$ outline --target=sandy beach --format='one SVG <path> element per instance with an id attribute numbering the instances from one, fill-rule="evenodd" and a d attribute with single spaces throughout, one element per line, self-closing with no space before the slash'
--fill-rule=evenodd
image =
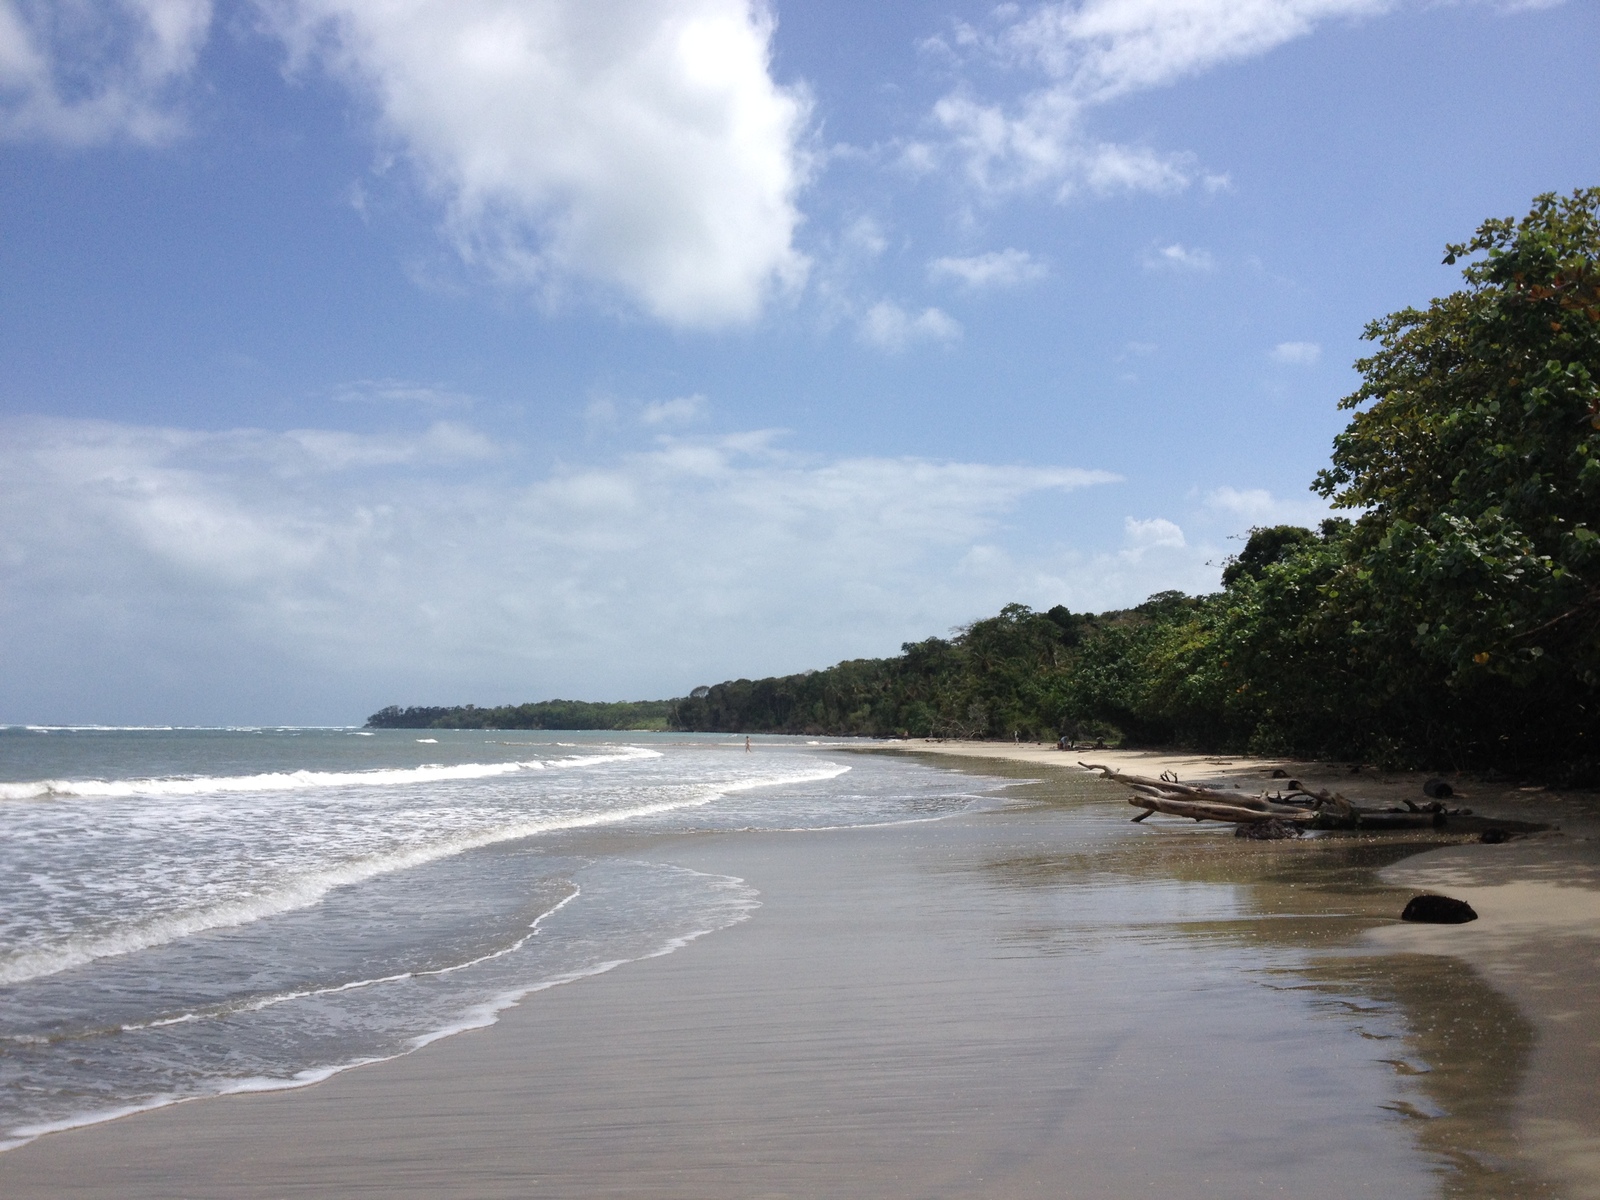
<path id="1" fill-rule="evenodd" d="M 533 995 L 493 1025 L 303 1089 L 201 1100 L 46 1137 L 0 1157 L 0 1189 L 6 1196 L 257 1197 L 332 1195 L 753 1197 L 892 1196 L 1600 1196 L 1596 865 L 1584 797 L 1474 794 L 1470 802 L 1563 822 L 1562 835 L 1487 847 L 1350 839 L 1343 845 L 1245 843 L 1177 821 L 1129 828 L 1116 787 L 1092 780 L 1053 747 L 901 746 L 1019 781 L 1009 806 L 926 823 L 822 831 L 607 837 L 606 850 L 742 878 L 761 893 L 753 918 L 666 955 Z M 1392 919 L 1410 888 L 1466 897 L 1484 919 L 1452 929 L 1401 927 Z M 1253 781 L 1274 763 L 1122 754 L 1124 768 Z M 1375 798 L 1417 781 L 1377 776 L 1346 792 Z"/>

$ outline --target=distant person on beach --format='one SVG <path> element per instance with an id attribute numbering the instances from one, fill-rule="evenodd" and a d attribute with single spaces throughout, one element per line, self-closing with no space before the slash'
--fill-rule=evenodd
<path id="1" fill-rule="evenodd" d="M 745 740 L 745 752 L 747 753 L 751 752 L 751 740 L 748 735 Z"/>

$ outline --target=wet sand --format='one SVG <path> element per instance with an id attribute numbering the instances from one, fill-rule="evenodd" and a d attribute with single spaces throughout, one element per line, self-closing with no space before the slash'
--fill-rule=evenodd
<path id="1" fill-rule="evenodd" d="M 1480 919 L 1457 927 L 1381 922 L 1364 933 L 1360 945 L 1382 956 L 1374 978 L 1413 992 L 1410 1038 L 1428 1071 L 1437 1102 L 1418 1114 L 1420 1140 L 1498 1195 L 1495 1168 L 1520 1157 L 1535 1172 L 1540 1186 L 1573 1200 L 1600 1200 L 1600 796 L 1457 773 L 1443 776 L 1457 794 L 1448 802 L 1495 819 L 1549 824 L 1551 831 L 1495 845 L 1451 839 L 1379 870 L 1377 880 L 1410 895 L 1429 891 L 1466 900 Z M 1151 775 L 1170 770 L 1186 781 L 1254 790 L 1272 786 L 1274 768 L 1315 787 L 1332 787 L 1353 800 L 1389 805 L 1408 798 L 1421 803 L 1424 772 L 1384 772 L 1367 766 L 1163 751 L 1057 751 L 1052 745 L 969 743 L 900 743 L 898 751 L 1035 764 L 1070 771 L 1082 762 L 1102 762 L 1124 772 Z M 1441 992 L 1438 966 L 1395 956 L 1443 956 L 1465 965 L 1472 983 L 1486 983 L 1510 1004 L 1501 1011 L 1482 995 L 1470 1012 L 1455 988 Z M 1502 1088 L 1504 1115 L 1488 1127 L 1470 1117 L 1492 1103 L 1491 1089 Z"/>
<path id="2" fill-rule="evenodd" d="M 1128 826 L 1114 786 L 1032 764 L 980 764 L 977 769 L 1035 779 L 1005 811 L 871 830 L 594 839 L 590 847 L 747 878 L 762 894 L 754 919 L 675 952 L 532 996 L 493 1026 L 301 1090 L 199 1101 L 48 1137 L 0 1157 L 0 1195 L 301 1197 L 326 1195 L 743 1197 L 1564 1196 L 1518 1098 L 1541 1069 L 1539 1019 L 1507 1000 L 1490 976 L 1436 951 L 1397 954 L 1376 943 L 1409 885 L 1382 882 L 1377 873 L 1430 843 L 1244 843 L 1193 827 Z M 1582 1116 L 1545 1139 L 1585 1137 Z"/>

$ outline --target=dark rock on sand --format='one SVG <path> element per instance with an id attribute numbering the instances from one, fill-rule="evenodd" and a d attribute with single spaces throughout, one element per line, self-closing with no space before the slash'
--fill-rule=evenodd
<path id="1" fill-rule="evenodd" d="M 1417 896 L 1410 900 L 1401 916 L 1402 920 L 1427 923 L 1456 924 L 1469 922 L 1477 919 L 1478 915 L 1467 902 L 1443 896 L 1426 894 Z"/>
<path id="2" fill-rule="evenodd" d="M 1429 778 L 1423 785 L 1424 795 L 1434 799 L 1445 799 L 1454 796 L 1453 787 L 1445 780 L 1437 778 Z"/>

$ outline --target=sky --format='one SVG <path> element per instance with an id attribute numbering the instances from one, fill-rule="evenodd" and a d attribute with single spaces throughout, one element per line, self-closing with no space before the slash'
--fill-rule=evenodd
<path id="1" fill-rule="evenodd" d="M 1207 593 L 1251 527 L 1327 516 L 1309 486 L 1343 424 L 1367 321 L 1457 287 L 1442 253 L 1487 218 L 1525 213 L 1534 195 L 1600 183 L 1600 5 L 1479 0 L 1067 0 L 1043 3 L 594 0 L 0 0 L 0 723 L 358 723 L 382 705 L 663 698 L 723 679 L 798 672 L 948 632 L 1012 602 L 1102 612 L 1171 588 Z"/>

